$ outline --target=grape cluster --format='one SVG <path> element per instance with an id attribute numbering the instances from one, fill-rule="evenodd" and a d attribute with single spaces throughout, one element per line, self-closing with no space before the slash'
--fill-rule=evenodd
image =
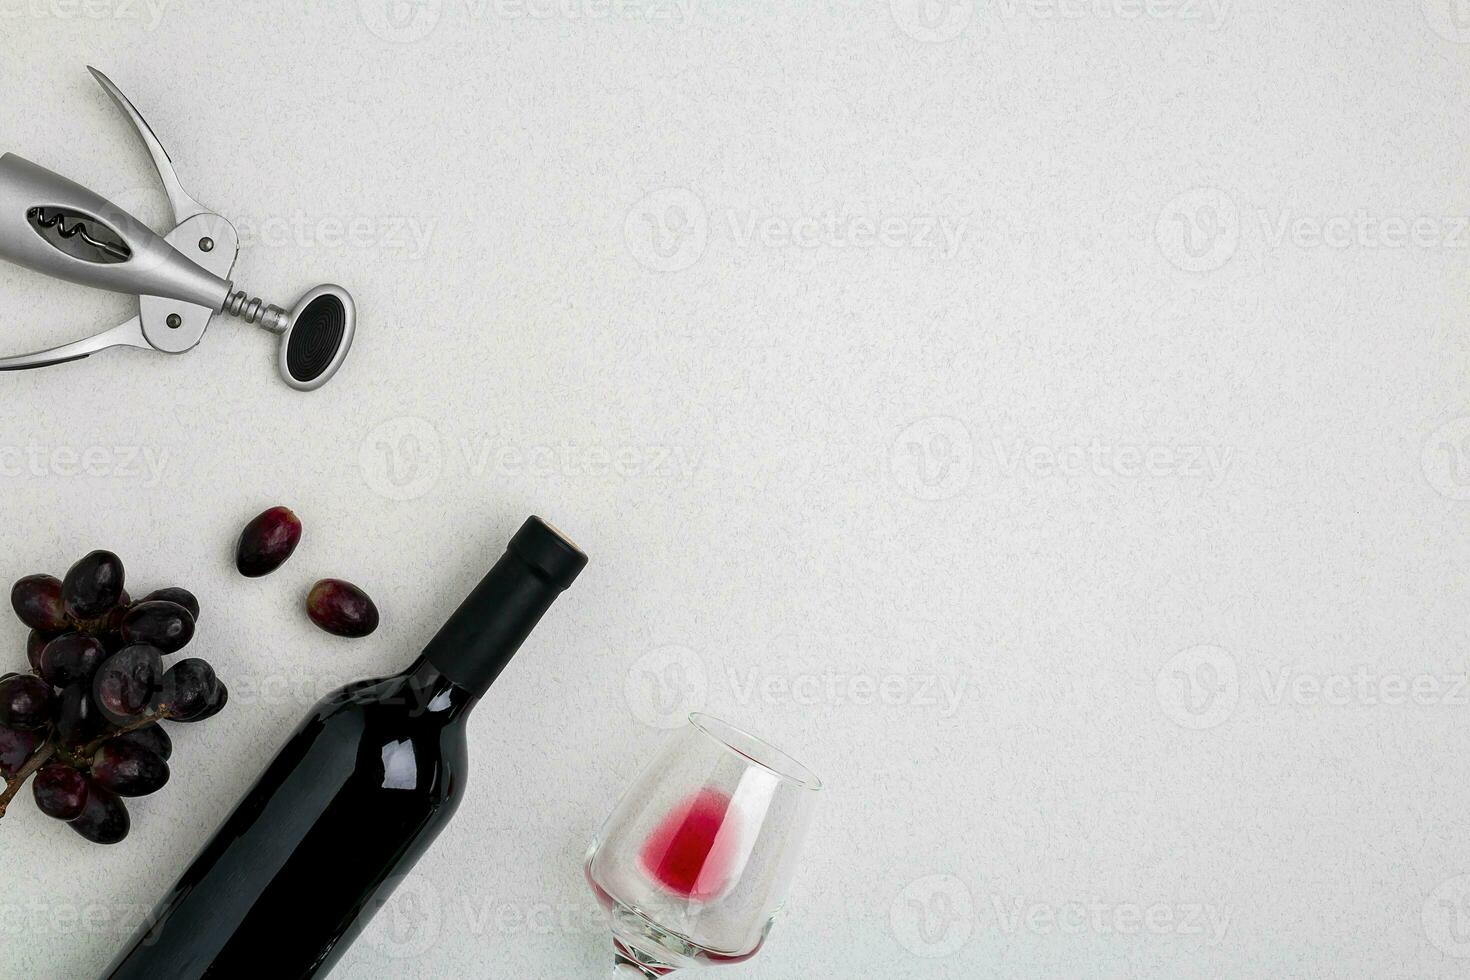
<path id="1" fill-rule="evenodd" d="M 123 798 L 151 794 L 168 782 L 172 742 L 159 721 L 194 722 L 211 717 L 225 707 L 228 691 L 207 662 L 197 658 L 177 659 L 165 670 L 163 658 L 181 650 L 193 638 L 200 605 L 185 588 L 159 589 L 134 602 L 124 588 L 124 565 L 114 553 L 95 550 L 73 565 L 63 580 L 44 574 L 29 575 L 15 582 L 10 595 L 15 614 L 31 629 L 27 644 L 30 673 L 0 676 L 0 775 L 6 782 L 0 797 L 0 815 L 28 778 L 40 811 L 65 822 L 84 838 L 105 845 L 125 839 L 131 822 Z"/>

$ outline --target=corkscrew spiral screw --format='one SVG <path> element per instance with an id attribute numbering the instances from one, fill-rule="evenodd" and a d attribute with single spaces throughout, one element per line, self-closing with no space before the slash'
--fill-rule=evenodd
<path id="1" fill-rule="evenodd" d="M 28 210 L 27 217 L 38 231 L 54 230 L 63 240 L 78 237 L 89 246 L 119 261 L 125 261 L 132 255 L 125 243 L 109 241 L 93 237 L 84 221 L 80 218 L 75 218 L 69 228 L 66 223 L 67 215 L 58 209 L 49 209 L 53 212 L 48 216 L 48 209 L 43 207 L 36 207 Z"/>

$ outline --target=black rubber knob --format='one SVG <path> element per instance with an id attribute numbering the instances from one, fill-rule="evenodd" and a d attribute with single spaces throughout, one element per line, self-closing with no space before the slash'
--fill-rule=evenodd
<path id="1" fill-rule="evenodd" d="M 317 297 L 306 306 L 292 324 L 287 344 L 285 363 L 289 374 L 300 383 L 308 383 L 315 380 L 332 365 L 347 333 L 347 313 L 341 300 L 336 295 L 326 294 Z"/>

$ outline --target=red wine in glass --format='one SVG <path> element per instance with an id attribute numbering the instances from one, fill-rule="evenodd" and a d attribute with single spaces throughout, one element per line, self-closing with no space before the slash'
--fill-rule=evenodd
<path id="1" fill-rule="evenodd" d="M 789 757 L 741 730 L 697 713 L 690 724 L 640 775 L 592 843 L 583 871 L 609 918 L 615 945 L 615 969 L 620 977 L 661 977 L 681 967 L 745 961 L 760 950 L 793 875 L 797 853 L 806 832 L 821 780 Z"/>
<path id="2" fill-rule="evenodd" d="M 685 899 L 703 901 L 718 894 L 727 879 L 731 864 L 730 834 L 720 835 L 730 809 L 730 797 L 718 789 L 705 787 L 676 807 L 649 835 L 639 855 L 640 865 L 653 880 L 671 893 Z"/>

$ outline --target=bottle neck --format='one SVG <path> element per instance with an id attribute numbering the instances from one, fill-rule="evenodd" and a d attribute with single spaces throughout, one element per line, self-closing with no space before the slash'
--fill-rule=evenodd
<path id="1" fill-rule="evenodd" d="M 398 694 L 414 716 L 432 716 L 447 724 L 469 711 L 479 699 L 480 695 L 459 685 L 420 655 L 407 669 L 398 675 L 402 683 Z"/>
<path id="2" fill-rule="evenodd" d="M 487 691 L 565 586 L 549 580 L 546 575 L 511 551 L 502 556 L 424 649 L 420 662 L 434 669 L 441 677 L 476 699 Z"/>

